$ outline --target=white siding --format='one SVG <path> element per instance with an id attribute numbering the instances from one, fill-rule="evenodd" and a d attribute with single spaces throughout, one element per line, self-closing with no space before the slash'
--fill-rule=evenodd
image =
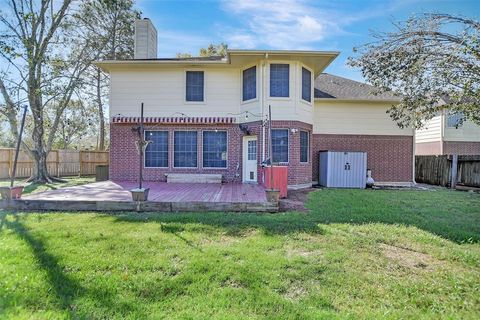
<path id="1" fill-rule="evenodd" d="M 352 134 L 375 135 L 413 135 L 413 129 L 400 129 L 386 112 L 392 105 L 386 102 L 340 102 L 315 100 L 313 133 L 318 134 Z"/>
<path id="2" fill-rule="evenodd" d="M 237 69 L 204 69 L 205 101 L 201 103 L 185 102 L 185 71 L 190 70 L 203 70 L 196 68 L 173 68 L 171 69 L 141 70 L 135 71 L 111 71 L 110 100 L 110 118 L 118 114 L 125 116 L 139 116 L 140 104 L 144 102 L 145 116 L 155 116 L 160 117 L 179 116 L 178 111 L 192 117 L 204 116 L 231 117 L 231 113 L 240 113 L 240 80 Z"/>
<path id="3" fill-rule="evenodd" d="M 444 133 L 444 141 L 459 141 L 476 142 L 480 142 L 480 126 L 476 125 L 470 121 L 466 121 L 458 128 L 450 128 L 446 127 Z"/>
<path id="4" fill-rule="evenodd" d="M 441 135 L 442 117 L 443 116 L 439 115 L 426 122 L 423 128 L 416 130 L 416 143 L 421 143 L 441 141 Z"/>

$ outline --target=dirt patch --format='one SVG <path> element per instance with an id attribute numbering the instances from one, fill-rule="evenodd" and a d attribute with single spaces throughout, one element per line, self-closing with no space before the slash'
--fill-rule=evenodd
<path id="1" fill-rule="evenodd" d="M 283 212 L 288 211 L 297 211 L 308 212 L 308 209 L 304 207 L 308 197 L 309 192 L 319 190 L 314 188 L 305 188 L 307 189 L 291 190 L 288 191 L 288 197 L 284 199 L 280 199 L 279 204 L 279 210 Z"/>
<path id="2" fill-rule="evenodd" d="M 442 262 L 427 254 L 423 253 L 410 249 L 386 244 L 382 243 L 380 247 L 386 257 L 392 262 L 399 266 L 413 270 L 420 270 L 431 271 L 442 265 Z"/>

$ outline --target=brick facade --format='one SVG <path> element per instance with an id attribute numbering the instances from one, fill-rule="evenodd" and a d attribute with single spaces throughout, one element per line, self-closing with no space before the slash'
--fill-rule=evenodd
<path id="1" fill-rule="evenodd" d="M 480 142 L 465 142 L 449 141 L 445 141 L 444 144 L 444 148 L 443 153 L 446 154 L 471 155 L 480 155 Z"/>
<path id="2" fill-rule="evenodd" d="M 144 168 L 143 174 L 145 181 L 166 181 L 165 173 L 209 173 L 222 174 L 224 182 L 241 182 L 242 165 L 241 161 L 242 139 L 243 134 L 238 125 L 209 125 L 203 124 L 201 125 L 145 125 L 145 130 L 159 130 L 168 131 L 169 135 L 169 151 L 168 168 Z M 110 124 L 110 178 L 113 180 L 119 180 L 132 181 L 138 179 L 139 171 L 139 158 L 135 142 L 137 134 L 131 131 L 133 124 Z M 227 168 L 209 169 L 202 168 L 202 155 L 203 157 L 202 134 L 202 130 L 222 130 L 227 131 L 227 138 L 228 142 L 227 151 Z M 197 139 L 198 149 L 197 168 L 174 168 L 173 161 L 173 152 L 174 130 L 189 131 L 198 131 Z"/>
<path id="3" fill-rule="evenodd" d="M 188 124 L 175 125 L 153 124 L 145 126 L 145 130 L 163 130 L 169 132 L 169 168 L 144 168 L 143 174 L 146 181 L 166 181 L 165 173 L 211 173 L 222 174 L 224 182 L 242 182 L 243 164 L 242 158 L 243 138 L 246 134 L 257 136 L 258 181 L 262 182 L 262 173 L 261 169 L 263 141 L 268 141 L 268 130 L 265 130 L 265 138 L 262 138 L 263 131 L 260 121 L 242 124 L 242 128 L 237 124 Z M 368 155 L 368 165 L 375 180 L 385 182 L 412 182 L 412 150 L 413 136 L 385 136 L 312 134 L 312 125 L 297 121 L 272 121 L 272 128 L 288 129 L 289 135 L 289 162 L 282 165 L 288 165 L 288 185 L 305 185 L 318 180 L 318 151 L 322 150 L 353 151 L 366 151 Z M 133 124 L 111 124 L 110 176 L 112 180 L 121 180 L 132 181 L 138 179 L 139 158 L 135 144 L 136 134 L 132 130 Z M 223 130 L 227 132 L 228 145 L 227 150 L 227 168 L 211 169 L 202 167 L 202 134 L 203 130 Z M 173 168 L 173 142 L 175 130 L 197 131 L 198 155 L 198 168 Z M 300 131 L 309 131 L 309 158 L 307 163 L 300 163 Z M 265 156 L 268 157 L 268 143 L 265 143 Z"/>
<path id="4" fill-rule="evenodd" d="M 262 163 L 262 127 L 260 121 L 242 124 L 243 130 L 236 124 L 197 124 L 167 125 L 161 124 L 145 125 L 145 130 L 161 130 L 169 132 L 169 168 L 144 168 L 143 174 L 146 181 L 166 181 L 165 173 L 209 173 L 222 174 L 224 182 L 241 182 L 243 173 L 242 152 L 243 137 L 247 134 L 257 136 L 257 163 Z M 139 158 L 135 144 L 136 134 L 130 129 L 135 125 L 111 123 L 110 128 L 111 141 L 110 162 L 110 176 L 112 180 L 121 180 L 132 181 L 138 179 L 139 171 Z M 311 162 L 312 158 L 311 149 L 308 163 L 300 163 L 300 130 L 305 130 L 311 134 L 312 126 L 298 121 L 273 121 L 271 127 L 289 129 L 289 162 L 284 165 L 289 165 L 289 174 L 288 181 L 289 185 L 295 185 L 311 183 L 312 169 Z M 227 130 L 228 145 L 227 150 L 227 168 L 212 169 L 202 168 L 202 134 L 203 130 Z M 173 136 L 175 130 L 197 131 L 198 168 L 173 168 Z M 261 182 L 262 172 L 259 164 L 258 169 L 258 181 Z M 266 157 L 268 154 L 268 143 L 265 148 Z M 295 134 L 291 129 L 298 130 Z M 268 130 L 265 130 L 268 138 Z M 310 137 L 310 146 L 312 140 Z"/>
<path id="5" fill-rule="evenodd" d="M 358 151 L 367 152 L 367 167 L 372 170 L 372 176 L 376 182 L 409 182 L 413 181 L 413 136 L 407 136 L 369 135 L 347 135 L 325 134 L 313 134 L 313 175 L 312 179 L 318 182 L 318 173 L 319 159 L 318 152 L 323 150 L 340 151 Z"/>

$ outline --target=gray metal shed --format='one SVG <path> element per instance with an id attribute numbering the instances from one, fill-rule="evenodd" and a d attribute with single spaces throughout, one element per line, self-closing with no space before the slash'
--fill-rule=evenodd
<path id="1" fill-rule="evenodd" d="M 367 152 L 324 151 L 319 151 L 319 185 L 326 187 L 345 188 L 366 188 L 367 157 Z"/>

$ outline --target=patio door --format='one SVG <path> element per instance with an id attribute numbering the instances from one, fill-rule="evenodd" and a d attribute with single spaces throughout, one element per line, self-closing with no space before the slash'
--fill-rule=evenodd
<path id="1" fill-rule="evenodd" d="M 257 136 L 245 136 L 243 139 L 243 182 L 257 182 Z"/>

